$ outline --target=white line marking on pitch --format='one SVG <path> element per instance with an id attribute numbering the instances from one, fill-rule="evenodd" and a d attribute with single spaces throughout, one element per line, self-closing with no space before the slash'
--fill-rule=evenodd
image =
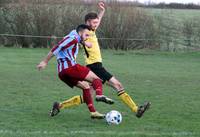
<path id="1" fill-rule="evenodd" d="M 0 130 L 0 134 L 10 134 L 14 135 L 18 134 L 25 135 L 34 135 L 38 134 L 47 135 L 54 135 L 58 134 L 69 135 L 82 134 L 91 135 L 95 134 L 110 135 L 138 135 L 155 136 L 163 136 L 161 135 L 170 136 L 188 136 L 195 135 L 195 133 L 191 132 L 185 132 L 187 131 L 181 132 L 149 132 L 133 131 L 126 131 L 128 132 L 123 131 L 119 132 L 109 131 L 88 131 L 84 130 L 76 131 L 71 131 L 67 132 L 61 131 L 40 131 L 42 130 L 34 131 L 29 131 L 15 130 L 17 131 L 9 130 Z"/>

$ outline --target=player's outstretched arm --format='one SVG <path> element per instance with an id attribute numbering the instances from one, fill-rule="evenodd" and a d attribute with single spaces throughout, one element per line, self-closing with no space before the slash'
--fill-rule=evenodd
<path id="1" fill-rule="evenodd" d="M 53 51 L 50 51 L 47 56 L 47 57 L 42 60 L 37 66 L 37 69 L 40 70 L 45 69 L 48 64 L 48 63 L 50 60 L 54 55 L 52 52 Z"/>
<path id="2" fill-rule="evenodd" d="M 100 10 L 99 15 L 98 13 L 99 22 L 96 28 L 96 30 L 99 26 L 101 22 L 103 15 L 104 17 L 105 9 L 105 3 L 101 1 L 98 3 L 98 7 Z"/>

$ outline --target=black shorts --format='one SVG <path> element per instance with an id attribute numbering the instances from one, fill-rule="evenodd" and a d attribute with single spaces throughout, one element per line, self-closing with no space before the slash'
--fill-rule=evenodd
<path id="1" fill-rule="evenodd" d="M 114 75 L 112 75 L 103 67 L 101 62 L 97 62 L 97 63 L 87 65 L 87 67 L 99 77 L 103 82 L 101 83 L 105 83 L 105 82 L 110 80 L 113 76 Z"/>

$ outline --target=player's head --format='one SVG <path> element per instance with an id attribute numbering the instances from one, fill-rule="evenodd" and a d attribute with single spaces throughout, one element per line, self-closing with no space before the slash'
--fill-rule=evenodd
<path id="1" fill-rule="evenodd" d="M 85 22 L 89 27 L 90 25 L 91 29 L 95 30 L 97 26 L 99 23 L 99 19 L 97 13 L 93 12 L 91 12 L 85 15 Z"/>
<path id="2" fill-rule="evenodd" d="M 89 36 L 89 34 L 90 26 L 84 24 L 80 24 L 82 25 L 79 25 L 76 29 L 77 32 L 80 36 L 83 41 L 85 41 Z"/>

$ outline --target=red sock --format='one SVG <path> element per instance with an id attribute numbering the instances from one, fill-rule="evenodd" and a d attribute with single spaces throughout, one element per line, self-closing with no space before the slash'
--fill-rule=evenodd
<path id="1" fill-rule="evenodd" d="M 95 79 L 94 81 L 93 79 L 92 85 L 95 91 L 96 91 L 96 95 L 102 95 L 103 94 L 102 87 L 102 81 L 99 79 Z"/>
<path id="2" fill-rule="evenodd" d="M 83 92 L 83 97 L 84 101 L 87 105 L 90 112 L 95 112 L 96 111 L 94 107 L 92 97 L 90 93 L 90 89 L 84 89 Z"/>

